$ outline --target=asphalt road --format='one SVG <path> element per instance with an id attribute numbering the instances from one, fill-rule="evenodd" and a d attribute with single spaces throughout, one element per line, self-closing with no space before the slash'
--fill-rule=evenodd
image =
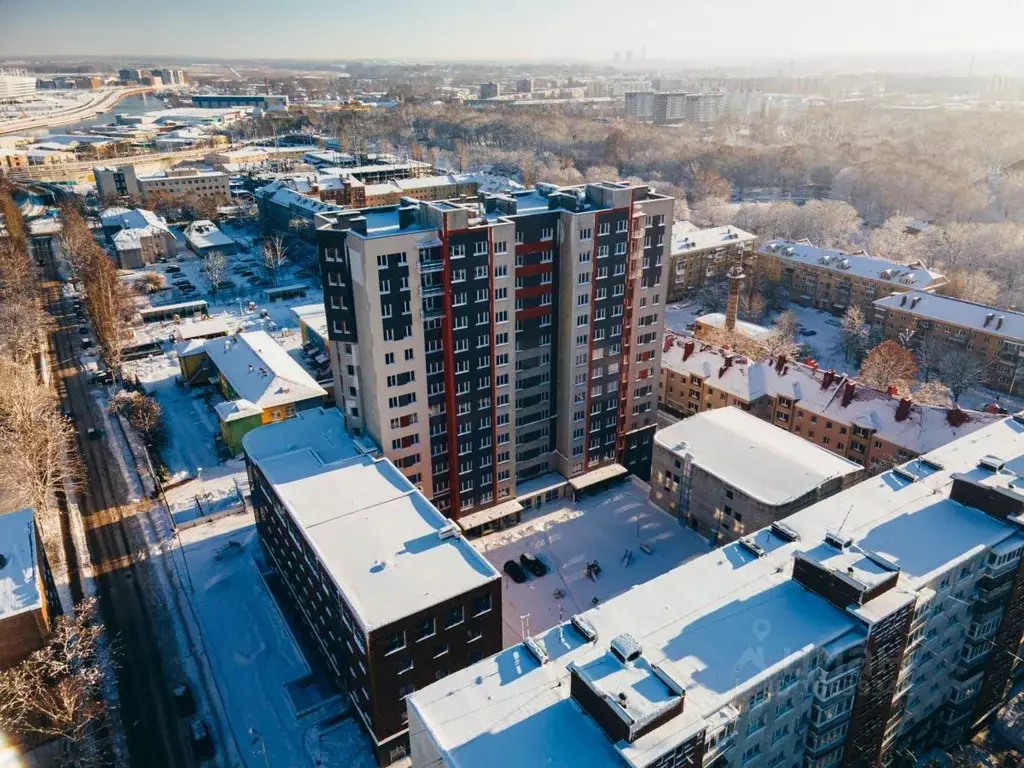
<path id="1" fill-rule="evenodd" d="M 172 625 L 163 602 L 151 598 L 156 591 L 145 588 L 153 577 L 145 548 L 138 543 L 136 509 L 129 502 L 129 491 L 105 439 L 89 439 L 87 428 L 101 429 L 104 423 L 90 394 L 87 375 L 79 370 L 76 359 L 81 337 L 71 302 L 63 300 L 51 257 L 42 286 L 44 300 L 57 325 L 50 338 L 56 384 L 64 407 L 72 415 L 76 428 L 78 448 L 85 465 L 78 496 L 99 593 L 99 607 L 117 656 L 117 688 L 131 765 L 148 768 L 192 766 L 194 762 L 187 736 L 187 722 L 176 718 L 172 692 L 177 681 L 168 678 L 179 666 L 176 658 L 168 656 L 174 646 L 173 638 L 161 643 L 161 626 L 168 633 Z"/>

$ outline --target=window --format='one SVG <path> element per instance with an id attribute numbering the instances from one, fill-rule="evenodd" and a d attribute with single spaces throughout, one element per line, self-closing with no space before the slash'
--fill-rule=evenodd
<path id="1" fill-rule="evenodd" d="M 540 240 L 553 240 L 553 228 L 549 227 L 541 228 Z"/>
<path id="2" fill-rule="evenodd" d="M 410 657 L 399 660 L 396 671 L 398 675 L 404 674 L 413 670 L 414 666 L 412 658 Z"/>
<path id="3" fill-rule="evenodd" d="M 599 236 L 607 235 L 611 233 L 611 226 L 610 222 L 605 222 L 599 224 L 598 232 Z"/>
<path id="4" fill-rule="evenodd" d="M 450 257 L 454 259 L 455 258 L 464 258 L 466 254 L 465 244 L 461 244 L 459 245 L 452 245 L 450 248 Z"/>
<path id="5" fill-rule="evenodd" d="M 579 231 L 579 238 L 582 240 L 587 240 L 592 238 L 592 228 L 581 228 Z"/>
<path id="6" fill-rule="evenodd" d="M 383 279 L 379 281 L 379 289 L 380 293 L 390 293 L 390 281 Z"/>
<path id="7" fill-rule="evenodd" d="M 467 633 L 467 642 L 471 643 L 481 639 L 483 634 L 481 629 L 475 627 L 471 627 Z"/>
<path id="8" fill-rule="evenodd" d="M 473 598 L 473 617 L 479 616 L 491 610 L 492 604 L 490 593 Z"/>
<path id="9" fill-rule="evenodd" d="M 393 352 L 389 352 L 385 354 L 385 361 L 386 365 L 394 364 L 395 360 L 395 356 Z"/>
<path id="10" fill-rule="evenodd" d="M 406 646 L 405 632 L 399 631 L 399 632 L 393 633 L 387 638 L 385 648 L 385 655 L 392 653 L 405 648 Z"/>

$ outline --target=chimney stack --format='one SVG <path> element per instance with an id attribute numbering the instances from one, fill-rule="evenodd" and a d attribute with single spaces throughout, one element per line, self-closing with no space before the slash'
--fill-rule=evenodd
<path id="1" fill-rule="evenodd" d="M 908 398 L 905 397 L 900 399 L 900 400 L 895 413 L 895 419 L 898 423 L 904 421 L 909 415 L 912 403 L 912 401 Z"/>
<path id="2" fill-rule="evenodd" d="M 739 303 L 740 293 L 742 282 L 745 276 L 741 265 L 735 265 L 729 269 L 728 275 L 729 285 L 729 298 L 728 296 L 725 324 L 725 329 L 730 332 L 734 331 L 736 325 Z"/>
<path id="3" fill-rule="evenodd" d="M 824 390 L 828 388 L 833 382 L 835 377 L 835 373 L 834 369 L 829 369 L 824 372 L 822 380 L 821 389 Z"/>
<path id="4" fill-rule="evenodd" d="M 781 374 L 785 365 L 787 361 L 786 355 L 780 354 L 775 364 L 775 369 L 777 373 Z"/>
<path id="5" fill-rule="evenodd" d="M 847 381 L 845 385 L 841 406 L 844 407 L 848 406 L 853 399 L 855 394 L 856 383 L 852 381 Z"/>
<path id="6" fill-rule="evenodd" d="M 693 354 L 695 345 L 693 340 L 691 339 L 686 341 L 683 348 L 683 358 L 684 362 Z"/>

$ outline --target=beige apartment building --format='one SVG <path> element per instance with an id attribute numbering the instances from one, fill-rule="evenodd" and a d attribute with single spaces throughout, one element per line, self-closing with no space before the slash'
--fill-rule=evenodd
<path id="1" fill-rule="evenodd" d="M 863 252 L 852 253 L 816 247 L 805 241 L 798 242 L 776 239 L 762 244 L 756 253 L 756 269 L 759 274 L 787 288 L 791 301 L 841 315 L 850 306 L 859 306 L 867 317 L 871 316 L 873 302 L 894 292 L 922 291 L 941 292 L 949 282 L 942 274 L 928 269 L 919 263 L 901 264 L 872 257 Z"/>
<path id="2" fill-rule="evenodd" d="M 659 384 L 659 405 L 668 412 L 684 416 L 732 405 L 874 471 L 922 454 L 991 423 L 997 416 L 981 412 L 925 405 L 862 385 L 847 375 L 821 369 L 815 364 L 796 363 L 783 357 L 756 362 L 735 353 L 690 338 L 666 337 Z"/>
<path id="3" fill-rule="evenodd" d="M 737 408 L 727 407 L 700 413 L 656 432 L 652 463 L 650 500 L 717 545 L 728 543 L 749 532 L 762 529 L 860 480 L 864 472 L 861 466 Z"/>
<path id="4" fill-rule="evenodd" d="M 192 196 L 212 198 L 223 204 L 229 203 L 231 199 L 228 174 L 222 172 L 190 168 L 184 169 L 171 169 L 146 176 L 138 176 L 138 183 L 143 196 L 153 193 L 167 194 L 174 198 Z"/>
<path id="5" fill-rule="evenodd" d="M 687 221 L 680 221 L 673 224 L 668 285 L 668 301 L 677 301 L 687 297 L 709 279 L 721 278 L 725 276 L 730 266 L 738 265 L 747 269 L 751 268 L 756 236 L 733 226 L 727 226 L 701 229 Z"/>
<path id="6" fill-rule="evenodd" d="M 517 519 L 528 498 L 520 499 L 519 486 L 578 492 L 624 477 L 630 471 L 647 478 L 658 404 L 655 383 L 660 358 L 667 249 L 662 235 L 671 216 L 673 201 L 643 185 L 604 182 L 566 189 L 548 185 L 509 195 L 486 195 L 475 201 L 403 201 L 402 205 L 318 214 L 316 234 L 321 258 L 336 401 L 351 429 L 370 434 L 403 472 L 468 532 Z"/>
<path id="7" fill-rule="evenodd" d="M 904 342 L 918 351 L 922 346 L 936 340 L 946 349 L 962 349 L 972 353 L 983 366 L 985 383 L 992 388 L 1013 394 L 1024 394 L 1024 314 L 920 291 L 912 291 L 904 294 L 888 296 L 874 302 L 874 323 L 884 338 Z"/>

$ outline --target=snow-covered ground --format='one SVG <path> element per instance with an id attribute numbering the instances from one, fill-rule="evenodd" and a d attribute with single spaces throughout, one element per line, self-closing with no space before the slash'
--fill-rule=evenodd
<path id="1" fill-rule="evenodd" d="M 170 339 L 177 325 L 172 321 L 135 325 L 133 344 L 159 342 L 162 352 L 147 358 L 126 363 L 125 373 L 139 380 L 146 392 L 156 397 L 163 408 L 168 439 L 161 455 L 174 481 L 195 476 L 218 466 L 220 462 L 214 440 L 220 428 L 213 407 L 221 398 L 216 392 L 186 391 L 174 381 L 180 373 L 177 357 Z M 176 263 L 183 272 L 167 275 L 184 274 L 201 290 L 198 297 L 208 301 L 211 318 L 224 320 L 230 330 L 265 330 L 304 367 L 313 372 L 302 353 L 298 321 L 291 311 L 292 307 L 323 301 L 322 291 L 312 278 L 300 277 L 294 264 L 287 267 L 278 284 L 304 283 L 309 287 L 306 296 L 283 301 L 269 302 L 262 296 L 262 288 L 252 288 L 242 292 L 212 294 L 198 258 L 188 254 Z M 172 298 L 156 294 L 156 303 L 167 303 Z M 154 265 L 150 270 L 161 272 L 167 265 Z M 246 257 L 232 257 L 232 264 Z"/>
<path id="2" fill-rule="evenodd" d="M 680 334 L 691 332 L 693 324 L 696 318 L 705 313 L 698 305 L 688 300 L 674 303 L 667 304 L 665 308 L 665 329 Z"/>
<path id="3" fill-rule="evenodd" d="M 822 368 L 833 368 L 838 372 L 850 372 L 851 367 L 835 349 L 840 335 L 840 318 L 825 312 L 793 303 L 787 309 L 793 313 L 800 325 L 797 341 L 810 347 L 814 352 L 813 356 Z M 692 332 L 692 326 L 696 318 L 706 313 L 701 307 L 689 300 L 665 305 L 665 326 L 666 330 L 682 334 Z M 780 313 L 774 313 L 767 324 L 771 323 Z"/>
<path id="4" fill-rule="evenodd" d="M 707 542 L 648 501 L 646 492 L 633 483 L 627 483 L 599 495 L 576 502 L 562 499 L 544 506 L 541 510 L 527 510 L 520 526 L 475 540 L 473 544 L 503 575 L 503 640 L 506 647 L 522 641 L 520 616 L 529 615 L 529 632 L 533 634 L 551 627 L 573 614 L 590 608 L 597 601 L 605 601 L 657 576 L 708 549 Z M 516 584 L 502 571 L 505 561 L 518 559 L 524 553 L 540 558 L 550 569 L 543 577 L 531 577 L 524 584 Z M 597 560 L 602 570 L 595 582 L 586 575 L 586 563 Z M 654 551 L 649 556 L 638 547 L 641 542 L 647 542 Z M 623 564 L 626 551 L 632 551 L 632 559 L 628 566 Z M 555 590 L 562 590 L 563 597 L 555 598 Z"/>
<path id="5" fill-rule="evenodd" d="M 835 351 L 840 335 L 840 318 L 829 313 L 793 303 L 787 308 L 796 318 L 801 326 L 797 336 L 797 342 L 812 347 L 815 353 L 813 357 L 823 369 L 833 368 L 838 372 L 855 372 L 844 359 L 842 354 Z M 773 321 L 778 313 L 772 317 Z"/>
<path id="6" fill-rule="evenodd" d="M 269 765 L 373 766 L 370 740 L 352 719 L 324 731 L 317 748 L 318 725 L 344 714 L 347 708 L 341 696 L 328 694 L 322 699 L 305 687 L 301 698 L 290 691 L 312 671 L 260 572 L 256 530 L 249 515 L 234 515 L 181 532 L 181 548 L 172 555 L 183 558 L 194 589 L 188 594 L 202 630 L 203 650 L 213 671 L 231 730 L 247 764 L 264 765 L 263 749 Z"/>

